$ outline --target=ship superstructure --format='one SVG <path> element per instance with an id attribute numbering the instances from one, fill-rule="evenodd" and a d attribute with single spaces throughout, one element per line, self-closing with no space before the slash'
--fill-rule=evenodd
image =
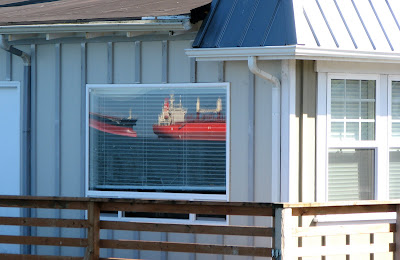
<path id="1" fill-rule="evenodd" d="M 220 97 L 217 100 L 215 109 L 205 109 L 200 107 L 200 98 L 197 98 L 196 109 L 196 116 L 191 116 L 187 114 L 187 109 L 183 107 L 181 101 L 177 104 L 175 104 L 174 94 L 170 94 L 170 98 L 165 98 L 162 110 L 158 117 L 158 124 L 153 125 L 153 132 L 161 138 L 168 138 L 186 140 L 198 140 L 221 141 L 226 141 L 226 121 L 222 113 L 222 101 Z"/>

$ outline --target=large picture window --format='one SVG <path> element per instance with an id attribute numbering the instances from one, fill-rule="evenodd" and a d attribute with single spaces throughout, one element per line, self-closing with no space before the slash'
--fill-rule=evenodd
<path id="1" fill-rule="evenodd" d="M 87 85 L 87 172 L 87 195 L 122 196 L 149 198 L 226 199 L 227 195 L 229 137 L 229 85 L 225 83 L 218 84 L 174 84 L 152 85 Z"/>

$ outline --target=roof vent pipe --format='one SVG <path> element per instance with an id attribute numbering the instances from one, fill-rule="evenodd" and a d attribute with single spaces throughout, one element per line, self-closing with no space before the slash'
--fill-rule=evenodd
<path id="1" fill-rule="evenodd" d="M 257 65 L 257 57 L 253 56 L 248 56 L 248 67 L 251 72 L 256 75 L 263 79 L 267 80 L 273 83 L 274 87 L 272 89 L 272 134 L 271 132 L 272 138 L 271 142 L 273 151 L 272 152 L 271 162 L 272 162 L 271 170 L 272 174 L 271 179 L 271 189 L 270 198 L 272 202 L 277 202 L 281 201 L 281 159 L 281 116 L 280 118 L 281 110 L 281 85 L 280 80 L 276 77 L 260 69 Z"/>

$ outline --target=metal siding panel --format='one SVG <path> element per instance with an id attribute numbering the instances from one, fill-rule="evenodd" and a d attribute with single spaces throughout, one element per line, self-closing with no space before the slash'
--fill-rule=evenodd
<path id="1" fill-rule="evenodd" d="M 12 79 L 12 56 L 13 56 L 10 52 L 6 52 L 6 79 L 7 81 L 11 81 Z"/>
<path id="2" fill-rule="evenodd" d="M 217 82 L 218 80 L 218 62 L 212 62 L 206 61 L 208 62 L 197 62 L 197 82 L 201 83 L 210 82 Z"/>
<path id="3" fill-rule="evenodd" d="M 107 43 L 88 43 L 87 46 L 87 83 L 107 83 L 108 77 L 108 60 Z"/>
<path id="4" fill-rule="evenodd" d="M 302 202 L 315 202 L 315 139 L 316 133 L 315 129 L 316 117 L 316 102 L 317 74 L 314 70 L 314 61 L 303 61 L 302 74 L 301 78 L 302 80 L 302 86 L 303 98 L 302 102 L 303 106 L 302 109 L 302 129 L 301 131 L 302 135 L 301 140 L 302 144 L 301 147 L 302 159 L 301 163 L 302 169 L 301 178 L 303 179 L 299 182 L 302 184 L 301 193 Z"/>
<path id="5" fill-rule="evenodd" d="M 37 192 L 38 196 L 55 196 L 55 186 L 54 188 L 55 179 L 54 168 L 55 170 L 54 160 L 48 159 L 53 157 L 55 153 L 55 146 L 54 142 L 55 138 L 55 127 L 54 123 L 55 113 L 55 98 L 55 87 L 54 89 L 55 75 L 54 71 L 55 65 L 55 58 L 54 45 L 42 45 L 37 47 L 37 179 Z"/>
<path id="6" fill-rule="evenodd" d="M 7 60 L 6 58 L 7 52 L 1 49 L 0 50 L 0 79 L 1 81 L 5 81 L 6 80 L 6 76 L 7 64 Z"/>
<path id="7" fill-rule="evenodd" d="M 142 45 L 140 41 L 136 41 L 135 44 L 135 74 L 135 83 L 141 83 L 142 81 L 142 74 L 141 63 L 142 57 L 141 59 L 142 53 Z"/>
<path id="8" fill-rule="evenodd" d="M 277 162 L 272 162 L 272 154 L 273 150 L 272 143 L 272 129 L 271 125 L 272 119 L 272 90 L 273 84 L 259 77 L 256 77 L 255 84 L 255 134 L 254 139 L 255 145 L 254 149 L 255 161 L 255 182 L 254 193 L 255 201 L 260 202 L 268 202 L 272 201 L 271 195 L 272 175 L 272 164 Z M 259 68 L 279 78 L 280 78 L 281 68 L 281 61 L 259 61 Z"/>
<path id="9" fill-rule="evenodd" d="M 116 84 L 127 83 L 135 83 L 135 44 L 132 42 L 128 42 L 124 43 L 114 43 L 114 81 Z"/>
<path id="10" fill-rule="evenodd" d="M 231 143 L 230 160 L 231 164 L 230 167 L 231 171 L 230 176 L 230 201 L 247 201 L 247 196 L 248 183 L 247 172 L 248 168 L 247 155 L 248 140 L 243 136 L 247 136 L 248 128 L 247 121 L 248 123 L 248 92 L 247 88 L 248 84 L 248 71 L 247 62 L 231 62 L 227 61 L 225 68 L 225 82 L 231 82 L 231 103 L 230 120 L 231 124 L 230 129 Z"/>
<path id="11" fill-rule="evenodd" d="M 37 47 L 37 181 L 37 196 L 56 196 L 56 191 L 54 186 L 55 180 L 55 173 L 54 175 L 55 164 L 54 160 L 48 158 L 54 158 L 55 150 L 55 126 L 54 122 L 55 114 L 55 90 L 54 86 L 55 78 L 55 56 L 54 45 L 42 45 Z M 36 251 L 40 254 L 53 254 L 57 253 L 57 249 L 53 247 L 38 246 Z M 55 210 L 45 210 L 41 209 L 36 212 L 38 217 L 50 218 L 55 217 Z M 51 228 L 37 228 L 37 236 L 54 236 L 54 229 Z"/>
<path id="12" fill-rule="evenodd" d="M 168 242 L 181 242 L 190 243 L 191 237 L 191 235 L 189 234 L 185 234 L 169 233 L 168 236 Z M 172 259 L 186 260 L 190 260 L 190 254 L 188 253 L 184 253 L 168 252 L 168 259 L 174 260 Z"/>
<path id="13" fill-rule="evenodd" d="M 141 71 L 142 69 L 142 83 L 161 83 L 162 79 L 162 41 L 155 41 L 153 42 L 142 42 L 142 63 L 141 61 L 142 66 Z"/>
<path id="14" fill-rule="evenodd" d="M 218 244 L 218 238 L 217 236 L 203 235 L 196 235 L 196 243 L 207 244 Z M 218 260 L 219 258 L 219 256 L 218 255 L 206 254 L 196 254 L 196 260 Z M 230 257 L 229 255 L 228 257 Z"/>
<path id="15" fill-rule="evenodd" d="M 61 92 L 61 134 L 61 182 L 62 186 L 61 191 L 61 196 L 81 196 L 80 183 L 82 181 L 81 176 L 80 160 L 81 134 L 80 129 L 81 107 L 81 91 L 80 46 L 79 44 L 64 44 L 62 49 L 61 72 L 61 83 L 62 87 Z"/>
<path id="16" fill-rule="evenodd" d="M 114 257 L 130 259 L 132 258 L 136 258 L 137 257 L 133 256 L 133 252 L 132 250 L 114 249 Z M 114 231 L 114 238 L 120 240 L 134 240 L 134 237 L 132 232 L 130 231 Z"/>
<path id="17" fill-rule="evenodd" d="M 190 60 L 185 54 L 184 50 L 190 48 L 191 44 L 191 41 L 169 41 L 168 70 L 168 74 L 169 82 L 174 83 L 182 83 L 191 81 L 190 76 Z"/>
<path id="18" fill-rule="evenodd" d="M 77 197 L 81 196 L 81 188 L 82 174 L 80 166 L 81 140 L 80 136 L 81 100 L 81 86 L 80 79 L 81 75 L 80 64 L 80 44 L 63 44 L 61 51 L 61 115 L 61 167 L 61 196 Z M 81 252 L 80 248 L 68 248 L 62 247 L 61 250 L 62 255 L 80 256 Z M 81 212 L 74 210 L 62 210 L 62 218 L 79 218 Z M 62 229 L 62 235 L 65 237 L 80 237 L 80 230 L 76 229 Z"/>
<path id="19" fill-rule="evenodd" d="M 114 43 L 112 42 L 108 42 L 107 45 L 107 83 L 111 84 L 114 83 L 114 47 Z"/>
<path id="20" fill-rule="evenodd" d="M 157 232 L 140 232 L 140 239 L 144 241 L 160 241 L 161 233 Z M 161 259 L 161 255 L 162 255 L 160 251 L 141 251 L 140 254 L 140 258 L 147 259 Z"/>

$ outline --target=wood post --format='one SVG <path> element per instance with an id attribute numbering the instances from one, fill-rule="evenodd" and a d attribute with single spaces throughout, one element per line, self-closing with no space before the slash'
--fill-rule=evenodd
<path id="1" fill-rule="evenodd" d="M 99 259 L 100 249 L 100 208 L 97 202 L 89 202 L 88 209 L 88 220 L 89 224 L 88 231 L 88 246 L 86 251 L 85 260 L 97 260 Z"/>
<path id="2" fill-rule="evenodd" d="M 394 253 L 394 260 L 400 260 L 400 205 L 397 205 L 396 208 L 396 224 L 395 241 L 395 247 L 396 249 Z"/>
<path id="3" fill-rule="evenodd" d="M 292 235 L 292 222 L 293 224 L 292 209 L 290 208 L 279 208 L 275 210 L 275 250 L 274 254 L 276 257 L 277 253 L 281 256 L 274 259 L 285 260 L 289 260 L 293 259 L 292 254 L 296 246 L 294 238 Z"/>

